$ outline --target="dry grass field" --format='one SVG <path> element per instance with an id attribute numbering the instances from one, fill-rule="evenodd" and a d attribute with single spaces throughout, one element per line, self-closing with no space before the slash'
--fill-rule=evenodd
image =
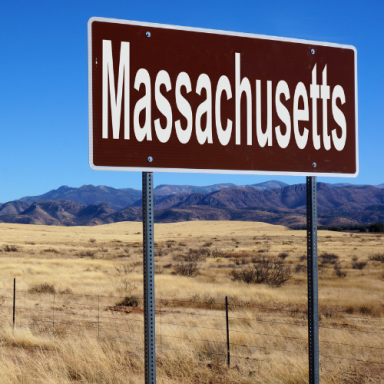
<path id="1" fill-rule="evenodd" d="M 207 221 L 155 225 L 157 381 L 164 384 L 211 383 L 308 383 L 307 336 L 306 233 L 264 223 Z M 142 242 L 142 225 L 134 221 L 93 227 L 64 227 L 0 224 L 0 383 L 143 383 Z M 369 233 L 348 233 L 319 231 L 319 276 L 321 383 L 384 383 L 384 235 Z M 283 274 L 281 281 L 267 280 L 247 283 L 242 280 L 259 278 L 254 274 L 269 262 Z M 227 367 L 226 348 L 225 295 L 228 297 L 231 352 L 231 366 Z M 17 283 L 16 306 L 16 327 L 12 329 L 13 278 Z"/>

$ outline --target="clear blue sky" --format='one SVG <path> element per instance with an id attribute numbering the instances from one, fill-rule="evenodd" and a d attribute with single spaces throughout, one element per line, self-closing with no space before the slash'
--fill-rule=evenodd
<path id="1" fill-rule="evenodd" d="M 106 185 L 118 188 L 131 187 L 141 189 L 141 173 L 92 171 L 88 164 L 88 104 L 87 81 L 87 22 L 90 17 L 96 16 L 243 32 L 325 41 L 355 45 L 358 55 L 359 120 L 360 174 L 354 179 L 319 178 L 319 181 L 379 184 L 384 182 L 384 125 L 382 117 L 384 106 L 384 21 L 384 0 L 350 1 L 343 0 L 301 1 L 297 0 L 283 1 L 222 1 L 199 0 L 189 1 L 129 1 L 38 1 L 5 1 L 0 3 L 0 191 L 0 203 L 30 195 L 37 195 L 64 185 L 78 187 L 84 184 Z M 250 184 L 273 179 L 267 176 L 245 176 L 155 173 L 155 183 L 205 185 L 224 182 Z M 304 177 L 274 177 L 290 184 L 304 182 Z"/>

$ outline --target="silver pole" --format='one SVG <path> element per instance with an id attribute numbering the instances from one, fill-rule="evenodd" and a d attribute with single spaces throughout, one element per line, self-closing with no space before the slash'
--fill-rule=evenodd
<path id="1" fill-rule="evenodd" d="M 153 202 L 153 172 L 142 172 L 142 205 L 143 227 L 143 261 L 144 283 L 144 325 L 145 347 L 145 384 L 156 384 L 156 362 L 155 339 L 155 297 L 154 274 L 154 225 Z"/>
<path id="2" fill-rule="evenodd" d="M 308 342 L 309 364 L 309 384 L 319 384 L 319 333 L 318 300 L 318 265 L 317 242 L 317 192 L 316 177 L 306 177 L 307 203 L 307 262 L 308 284 Z"/>

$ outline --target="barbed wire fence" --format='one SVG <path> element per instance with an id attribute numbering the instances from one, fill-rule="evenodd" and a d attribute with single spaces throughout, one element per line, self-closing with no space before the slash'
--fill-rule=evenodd
<path id="1" fill-rule="evenodd" d="M 200 357 L 209 360 L 215 359 L 230 366 L 236 366 L 241 361 L 265 364 L 271 363 L 270 354 L 275 353 L 286 356 L 308 356 L 307 311 L 298 308 L 286 309 L 277 306 L 251 304 L 226 297 L 219 301 L 215 300 L 211 297 L 199 299 L 195 297 L 190 300 L 156 298 L 156 326 L 157 348 L 162 351 L 167 351 L 198 353 Z M 144 332 L 143 311 L 140 307 L 143 298 L 131 296 L 112 296 L 77 294 L 66 292 L 54 292 L 36 293 L 26 290 L 17 290 L 15 285 L 13 289 L 0 288 L 0 312 L 3 324 L 9 322 L 14 329 L 25 327 L 49 330 L 57 334 L 80 335 L 86 328 L 94 338 L 121 339 L 121 335 L 125 335 L 124 341 L 140 349 L 144 344 Z M 384 318 L 376 318 L 349 315 L 339 308 L 320 308 L 320 330 L 321 360 L 344 361 L 350 365 L 349 377 L 367 377 L 364 367 L 374 366 L 375 377 L 368 378 L 381 380 L 384 375 L 383 347 L 351 342 L 331 341 L 338 335 L 348 332 L 358 335 L 371 335 L 378 339 L 384 340 Z M 290 362 L 280 359 L 279 364 L 294 366 Z M 257 326 L 263 330 L 256 332 Z M 345 347 L 350 354 L 346 356 Z"/>

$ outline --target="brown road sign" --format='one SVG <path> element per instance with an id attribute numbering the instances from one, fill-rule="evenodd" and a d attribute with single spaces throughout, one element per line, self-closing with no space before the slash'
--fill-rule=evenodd
<path id="1" fill-rule="evenodd" d="M 358 172 L 356 49 L 352 46 L 238 33 L 98 18 L 93 18 L 88 21 L 89 57 L 89 159 L 92 168 L 103 170 L 187 172 L 343 176 L 356 176 Z"/>

